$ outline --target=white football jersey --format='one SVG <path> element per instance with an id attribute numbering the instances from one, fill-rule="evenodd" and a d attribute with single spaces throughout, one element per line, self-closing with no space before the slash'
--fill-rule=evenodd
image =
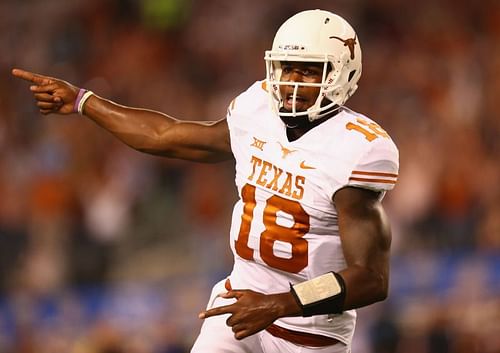
<path id="1" fill-rule="evenodd" d="M 398 150 L 388 134 L 377 124 L 365 116 L 344 108 L 334 117 L 315 127 L 293 142 L 288 141 L 285 126 L 281 120 L 270 108 L 265 82 L 257 82 L 231 103 L 227 116 L 232 149 L 236 162 L 236 183 L 240 199 L 236 204 L 233 211 L 230 242 L 235 258 L 235 263 L 230 278 L 233 289 L 249 289 L 267 294 L 290 291 L 290 285 L 305 281 L 331 271 L 340 271 L 346 267 L 340 241 L 336 210 L 332 200 L 336 191 L 346 186 L 358 186 L 384 192 L 393 188 L 397 180 L 398 168 Z M 288 317 L 277 320 L 275 324 L 292 330 L 328 336 L 349 344 L 353 336 L 356 314 L 353 309 L 340 315 L 320 315 L 307 318 L 301 317 Z"/>

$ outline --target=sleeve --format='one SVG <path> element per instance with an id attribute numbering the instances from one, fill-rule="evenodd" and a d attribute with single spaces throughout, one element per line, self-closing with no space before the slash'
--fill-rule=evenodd
<path id="1" fill-rule="evenodd" d="M 240 94 L 235 98 L 231 101 L 228 107 L 226 116 L 228 119 L 236 115 L 241 111 L 251 111 L 257 107 L 258 107 L 258 102 L 264 101 L 267 106 L 267 90 L 265 81 L 256 81 L 245 91 Z"/>
<path id="2" fill-rule="evenodd" d="M 365 188 L 377 191 L 385 192 L 393 189 L 397 181 L 399 166 L 399 153 L 397 148 L 390 138 L 381 138 L 373 142 L 371 147 L 367 152 L 363 154 L 354 167 L 349 178 L 347 185 Z"/>
<path id="3" fill-rule="evenodd" d="M 237 97 L 235 97 L 230 103 L 227 109 L 226 118 L 229 119 L 230 119 L 235 108 L 236 102 Z"/>

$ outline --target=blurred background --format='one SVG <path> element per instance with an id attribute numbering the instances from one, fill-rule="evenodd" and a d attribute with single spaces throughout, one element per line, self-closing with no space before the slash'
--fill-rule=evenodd
<path id="1" fill-rule="evenodd" d="M 196 315 L 205 305 L 212 285 L 231 271 L 232 261 L 228 243 L 231 209 L 236 197 L 231 163 L 207 165 L 151 157 L 131 150 L 81 116 L 40 116 L 26 84 L 9 76 L 11 68 L 18 67 L 62 78 L 122 104 L 157 109 L 182 119 L 211 120 L 223 117 L 230 100 L 255 81 L 265 77 L 263 56 L 280 24 L 297 11 L 321 7 L 346 17 L 357 30 L 363 52 L 363 73 L 357 93 L 347 106 L 374 118 L 389 132 L 401 150 L 400 182 L 384 201 L 393 226 L 393 253 L 390 299 L 360 311 L 352 353 L 500 353 L 500 120 L 497 112 L 500 83 L 500 1 L 424 0 L 413 2 L 398 0 L 271 0 L 0 0 L 0 278 L 0 353 L 187 353 L 201 325 Z"/>

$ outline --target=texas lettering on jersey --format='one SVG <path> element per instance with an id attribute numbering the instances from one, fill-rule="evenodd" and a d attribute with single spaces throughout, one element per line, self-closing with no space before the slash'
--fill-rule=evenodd
<path id="1" fill-rule="evenodd" d="M 252 172 L 248 177 L 249 181 L 254 181 L 259 185 L 273 191 L 300 201 L 304 194 L 304 185 L 306 180 L 304 176 L 296 175 L 284 170 L 269 162 L 261 159 L 253 155 L 251 159 L 252 168 Z"/>

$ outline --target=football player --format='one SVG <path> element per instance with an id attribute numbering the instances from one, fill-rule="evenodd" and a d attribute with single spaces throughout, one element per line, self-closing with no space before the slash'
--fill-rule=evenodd
<path id="1" fill-rule="evenodd" d="M 88 117 L 131 147 L 147 153 L 194 161 L 215 162 L 234 158 L 236 162 L 236 182 L 240 198 L 234 207 L 230 238 L 235 263 L 231 274 L 215 285 L 207 306 L 199 315 L 204 321 L 192 353 L 225 352 L 349 352 L 355 325 L 355 309 L 385 299 L 388 291 L 389 273 L 390 229 L 381 201 L 386 191 L 394 188 L 398 175 L 398 150 L 388 134 L 373 120 L 349 109 L 344 104 L 356 90 L 362 67 L 359 39 L 352 27 L 341 17 L 328 11 L 310 10 L 293 15 L 277 31 L 271 50 L 265 52 L 267 78 L 255 83 L 231 102 L 225 119 L 209 122 L 181 121 L 158 112 L 121 106 L 62 80 L 14 69 L 13 74 L 34 84 L 30 87 L 41 113 L 69 114 L 77 112 Z"/>

